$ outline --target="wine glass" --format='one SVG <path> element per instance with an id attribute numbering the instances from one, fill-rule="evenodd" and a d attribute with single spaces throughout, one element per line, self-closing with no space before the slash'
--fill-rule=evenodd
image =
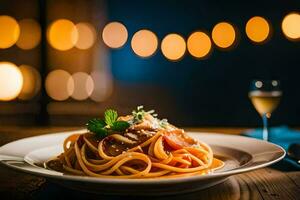
<path id="1" fill-rule="evenodd" d="M 282 97 L 282 92 L 280 88 L 280 81 L 278 80 L 253 80 L 250 85 L 249 98 L 250 98 L 252 103 L 257 111 L 261 116 L 263 121 L 263 140 L 268 141 L 268 133 L 269 135 L 268 126 L 268 120 L 271 116 L 271 114 L 277 107 L 280 101 L 281 95 Z"/>

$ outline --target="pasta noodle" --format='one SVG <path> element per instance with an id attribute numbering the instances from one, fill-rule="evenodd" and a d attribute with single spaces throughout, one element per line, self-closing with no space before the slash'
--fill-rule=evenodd
<path id="1" fill-rule="evenodd" d="M 83 175 L 102 178 L 127 179 L 177 177 L 206 174 L 223 167 L 224 163 L 213 156 L 213 152 L 209 145 L 191 138 L 181 129 L 179 129 L 168 123 L 167 126 L 162 127 L 152 126 L 157 119 L 152 116 L 148 113 L 146 113 L 143 120 L 132 125 L 122 132 L 117 131 L 102 138 L 97 137 L 97 135 L 87 131 L 85 134 L 75 134 L 66 138 L 63 144 L 64 152 L 56 158 L 48 162 L 48 165 L 51 169 L 60 170 L 52 166 L 54 163 L 62 168 L 59 169 L 67 173 L 77 175 Z M 146 120 L 150 127 L 142 127 Z M 123 119 L 120 116 L 118 120 Z M 151 119 L 147 121 L 147 117 Z"/>

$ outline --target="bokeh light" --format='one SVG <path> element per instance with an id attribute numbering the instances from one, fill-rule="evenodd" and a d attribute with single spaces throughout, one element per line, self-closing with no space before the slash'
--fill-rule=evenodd
<path id="1" fill-rule="evenodd" d="M 167 59 L 175 61 L 180 59 L 181 58 L 182 58 L 185 53 L 186 49 L 186 45 L 185 41 L 183 37 L 177 34 L 171 33 L 173 34 L 168 34 L 162 41 L 161 45 L 161 49 L 163 54 Z"/>
<path id="2" fill-rule="evenodd" d="M 8 62 L 0 62 L 0 100 L 3 101 L 9 101 L 15 99 L 19 94 L 22 88 L 23 83 L 23 79 L 22 74 L 18 67 L 12 63 Z"/>
<path id="3" fill-rule="evenodd" d="M 131 41 L 131 45 L 134 52 L 139 56 L 144 57 L 148 57 L 154 54 L 157 49 L 158 45 L 158 41 L 157 37 L 154 33 L 149 30 L 144 30 L 146 29 L 138 31 L 134 34 Z"/>
<path id="4" fill-rule="evenodd" d="M 104 27 L 102 34 L 102 38 L 104 42 L 108 47 L 115 48 L 119 48 L 123 46 L 126 42 L 128 37 L 128 33 L 126 28 L 122 23 L 116 22 L 111 22 Z"/>
<path id="5" fill-rule="evenodd" d="M 190 54 L 195 57 L 198 58 L 203 58 L 209 54 L 211 50 L 212 44 L 212 43 L 209 37 L 206 33 L 198 31 L 199 32 L 195 32 L 190 35 L 187 41 L 187 48 Z"/>
<path id="6" fill-rule="evenodd" d="M 94 43 L 96 39 L 96 32 L 94 28 L 91 24 L 87 23 L 79 23 L 75 25 L 78 33 L 78 39 L 75 45 L 78 49 L 87 49 L 91 47 Z"/>
<path id="7" fill-rule="evenodd" d="M 221 22 L 217 24 L 216 24 L 213 29 L 212 32 L 212 38 L 214 42 L 218 47 L 223 48 L 227 48 L 231 47 L 234 43 L 236 39 L 236 33 L 234 27 L 229 23 L 225 22 Z"/>
<path id="8" fill-rule="evenodd" d="M 282 30 L 284 34 L 288 39 L 293 40 L 299 40 L 300 38 L 300 14 L 298 13 L 291 13 L 284 17 L 284 18 L 282 22 Z"/>
<path id="9" fill-rule="evenodd" d="M 19 20 L 20 31 L 20 35 L 18 40 L 16 44 L 18 47 L 25 50 L 32 49 L 38 45 L 41 39 L 41 29 L 39 24 L 33 19 L 24 19 L 20 21 Z"/>
<path id="10" fill-rule="evenodd" d="M 68 99 L 73 92 L 74 90 L 74 82 L 70 74 L 67 72 L 63 70 L 54 70 L 48 74 L 46 78 L 45 85 L 46 91 L 48 95 L 49 96 L 53 99 L 58 101 L 62 101 Z"/>
<path id="11" fill-rule="evenodd" d="M 40 91 L 41 85 L 41 78 L 39 72 L 34 68 L 30 66 L 26 65 L 21 65 L 19 68 L 22 74 L 23 78 L 23 86 L 18 98 L 22 100 L 28 100 L 32 98 Z"/>
<path id="12" fill-rule="evenodd" d="M 68 50 L 74 47 L 78 39 L 78 33 L 76 28 L 72 21 L 65 19 L 60 19 L 58 20 L 53 22 L 49 27 L 47 33 L 47 37 L 50 44 L 55 49 L 63 51 Z"/>
<path id="13" fill-rule="evenodd" d="M 253 17 L 247 22 L 246 27 L 246 33 L 249 39 L 253 41 L 253 42 L 260 43 L 265 41 L 269 37 L 270 33 L 270 26 L 267 20 L 262 17 L 258 16 L 254 16 L 256 17 Z"/>
<path id="14" fill-rule="evenodd" d="M 8 48 L 14 45 L 17 41 L 19 37 L 20 33 L 20 29 L 19 25 L 15 19 L 9 16 L 2 15 L 1 17 L 0 15 L 0 49 L 3 49 Z"/>
<path id="15" fill-rule="evenodd" d="M 99 71 L 95 71 L 91 73 L 91 76 L 93 80 L 94 84 L 94 89 L 91 95 L 90 96 L 91 99 L 96 102 L 102 102 L 106 100 L 112 95 L 113 89 L 113 84 L 112 77 L 107 73 Z"/>
<path id="16" fill-rule="evenodd" d="M 84 100 L 88 98 L 92 93 L 94 89 L 94 84 L 93 80 L 89 74 L 82 72 L 78 72 L 74 74 L 73 73 L 72 78 L 74 82 L 74 89 L 72 94 L 71 97 L 77 100 Z"/>

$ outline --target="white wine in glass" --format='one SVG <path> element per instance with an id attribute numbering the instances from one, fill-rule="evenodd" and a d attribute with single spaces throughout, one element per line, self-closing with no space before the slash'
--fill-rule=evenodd
<path id="1" fill-rule="evenodd" d="M 277 80 L 266 81 L 260 80 L 256 80 L 251 83 L 251 89 L 249 93 L 249 99 L 250 97 L 252 103 L 257 111 L 261 116 L 263 120 L 263 138 L 264 140 L 268 140 L 268 118 L 270 118 L 272 113 L 278 106 L 279 105 L 282 94 L 282 92 L 279 87 L 279 81 Z"/>
<path id="2" fill-rule="evenodd" d="M 260 115 L 268 114 L 269 115 L 276 109 L 279 104 L 282 93 L 281 91 L 274 91 L 270 92 L 260 91 L 253 91 L 249 93 L 249 98 L 251 99 L 252 103 L 257 111 Z"/>

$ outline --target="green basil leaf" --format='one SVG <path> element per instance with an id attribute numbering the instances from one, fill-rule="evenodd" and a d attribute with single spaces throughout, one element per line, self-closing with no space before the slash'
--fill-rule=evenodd
<path id="1" fill-rule="evenodd" d="M 128 122 L 124 121 L 115 121 L 111 127 L 112 130 L 117 131 L 123 131 L 127 129 L 128 127 L 129 129 L 130 124 Z"/>
<path id="2" fill-rule="evenodd" d="M 87 124 L 86 125 L 88 130 L 102 137 L 105 137 L 108 133 L 106 129 L 105 130 L 106 122 L 105 124 L 104 120 L 95 118 L 90 120 L 89 120 Z"/>
<path id="3" fill-rule="evenodd" d="M 109 110 L 106 110 L 104 114 L 105 122 L 107 125 L 112 126 L 113 126 L 113 123 L 117 120 L 118 116 L 117 111 L 111 109 L 107 109 Z"/>

